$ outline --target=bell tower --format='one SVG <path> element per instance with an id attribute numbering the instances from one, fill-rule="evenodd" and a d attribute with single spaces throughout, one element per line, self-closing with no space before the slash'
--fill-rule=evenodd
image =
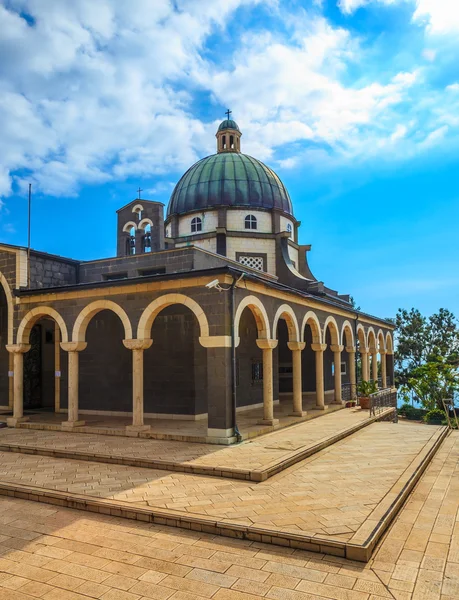
<path id="1" fill-rule="evenodd" d="M 240 139 L 242 134 L 236 122 L 230 118 L 232 112 L 228 109 L 226 113 L 227 117 L 219 126 L 216 134 L 217 142 L 217 153 L 230 152 L 241 152 L 240 143 Z"/>

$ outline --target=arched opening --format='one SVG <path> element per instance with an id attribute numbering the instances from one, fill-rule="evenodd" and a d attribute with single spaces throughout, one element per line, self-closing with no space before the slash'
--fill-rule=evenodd
<path id="1" fill-rule="evenodd" d="M 375 333 L 372 327 L 370 327 L 367 334 L 367 339 L 369 351 L 369 361 L 370 365 L 369 372 L 369 380 L 378 383 L 379 368 L 378 357 L 378 351 L 376 337 Z"/>
<path id="2" fill-rule="evenodd" d="M 12 378 L 8 376 L 12 369 L 10 353 L 6 350 L 6 346 L 8 343 L 8 333 L 9 311 L 8 303 L 5 291 L 2 285 L 0 283 L 0 399 L 0 405 L 7 408 L 10 404 L 11 398 L 11 384 Z"/>
<path id="3" fill-rule="evenodd" d="M 27 411 L 33 411 L 40 410 L 48 412 L 60 412 L 62 406 L 66 404 L 67 398 L 67 365 L 64 354 L 60 346 L 60 341 L 68 341 L 68 334 L 66 325 L 62 317 L 54 308 L 46 307 L 35 308 L 25 315 L 18 328 L 17 337 L 17 344 L 30 345 L 30 350 L 24 354 L 23 365 L 23 408 Z"/>
<path id="4" fill-rule="evenodd" d="M 340 336 L 338 327 L 334 318 L 329 317 L 326 322 L 324 332 L 324 337 L 326 348 L 324 355 L 324 381 L 325 393 L 334 393 L 334 398 L 335 402 L 341 402 L 342 394 L 342 376 L 343 370 L 346 371 L 346 362 L 343 363 L 346 359 L 341 350 L 337 351 L 340 347 Z"/>
<path id="5" fill-rule="evenodd" d="M 152 346 L 144 352 L 144 415 L 175 416 L 180 415 L 186 418 L 205 418 L 207 411 L 207 350 L 200 343 L 201 325 L 194 311 L 183 304 L 164 305 L 155 313 L 150 336 L 153 340 Z"/>
<path id="6" fill-rule="evenodd" d="M 253 407 L 263 404 L 263 354 L 261 349 L 257 345 L 256 340 L 260 338 L 259 331 L 256 315 L 253 311 L 250 306 L 246 306 L 240 314 L 238 325 L 238 329 L 239 343 L 236 349 L 236 369 L 237 407 Z M 276 375 L 278 371 L 277 364 L 277 354 L 274 350 L 273 359 L 273 384 L 274 396 L 278 386 Z M 278 400 L 276 396 L 273 400 Z"/>
<path id="7" fill-rule="evenodd" d="M 357 328 L 357 382 L 369 379 L 369 366 L 367 342 L 365 332 L 363 326 L 359 324 Z"/>
<path id="8" fill-rule="evenodd" d="M 278 340 L 277 348 L 274 351 L 278 365 L 278 389 L 280 402 L 283 402 L 283 411 L 296 416 L 302 416 L 302 400 L 301 381 L 298 381 L 295 388 L 295 383 L 296 379 L 301 377 L 301 355 L 296 356 L 295 352 L 301 352 L 301 347 L 299 329 L 297 319 L 292 309 L 288 304 L 280 306 L 274 318 L 273 327 L 273 338 Z M 295 364 L 295 356 L 299 362 Z"/>
<path id="9" fill-rule="evenodd" d="M 73 338 L 86 341 L 87 345 L 85 349 L 79 353 L 79 408 L 81 413 L 117 412 L 128 413 L 132 412 L 132 353 L 124 347 L 123 341 L 126 337 L 125 328 L 119 316 L 109 309 L 101 307 L 90 311 L 84 318 L 77 318 L 77 324 L 82 323 L 78 328 L 78 334 L 75 326 Z"/>
<path id="10" fill-rule="evenodd" d="M 147 224 L 144 229 L 144 234 L 142 239 L 143 245 L 142 243 L 143 247 L 142 249 L 144 253 L 150 253 L 151 251 L 151 225 Z"/>
<path id="11" fill-rule="evenodd" d="M 305 347 L 302 353 L 302 381 L 303 397 L 309 406 L 315 406 L 317 402 L 318 388 L 321 384 L 317 380 L 316 357 L 316 353 L 313 348 L 322 343 L 322 339 L 319 322 L 316 315 L 309 311 L 304 318 L 302 323 L 303 339 L 305 343 Z"/>

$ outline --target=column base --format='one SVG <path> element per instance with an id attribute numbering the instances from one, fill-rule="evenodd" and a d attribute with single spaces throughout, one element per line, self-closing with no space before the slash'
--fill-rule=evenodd
<path id="1" fill-rule="evenodd" d="M 274 426 L 278 424 L 279 423 L 279 419 L 274 419 L 263 419 L 259 421 L 258 422 L 259 425 Z"/>
<path id="2" fill-rule="evenodd" d="M 314 410 L 326 411 L 328 408 L 328 406 L 324 406 L 326 405 L 322 406 L 316 406 L 315 405 Z"/>
<path id="3" fill-rule="evenodd" d="M 19 424 L 23 422 L 27 422 L 29 419 L 29 417 L 22 416 L 24 417 L 8 417 L 7 420 L 7 426 L 10 427 L 15 427 Z"/>
<path id="4" fill-rule="evenodd" d="M 308 414 L 307 411 L 294 411 L 288 416 L 301 417 L 306 416 Z"/>
<path id="5" fill-rule="evenodd" d="M 126 426 L 126 435 L 134 437 L 138 436 L 139 433 L 146 432 L 151 430 L 151 426 L 149 425 L 130 425 Z"/>
<path id="6" fill-rule="evenodd" d="M 206 441 L 207 443 L 225 445 L 235 444 L 238 440 L 234 432 L 234 428 L 223 429 L 215 428 L 208 428 Z"/>
<path id="7" fill-rule="evenodd" d="M 64 430 L 72 430 L 74 429 L 85 425 L 85 421 L 81 420 L 77 420 L 79 421 L 65 421 L 61 423 L 61 429 Z"/>
<path id="8" fill-rule="evenodd" d="M 344 401 L 340 400 L 335 400 L 333 403 L 333 404 L 338 405 L 344 405 L 345 403 Z"/>

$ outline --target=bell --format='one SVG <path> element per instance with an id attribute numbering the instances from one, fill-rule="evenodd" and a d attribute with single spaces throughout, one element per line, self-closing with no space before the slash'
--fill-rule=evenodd
<path id="1" fill-rule="evenodd" d="M 135 238 L 136 237 L 132 236 L 130 238 L 130 246 L 131 248 L 135 248 Z"/>
<path id="2" fill-rule="evenodd" d="M 144 240 L 144 244 L 145 248 L 151 248 L 151 236 L 148 232 L 145 236 Z"/>

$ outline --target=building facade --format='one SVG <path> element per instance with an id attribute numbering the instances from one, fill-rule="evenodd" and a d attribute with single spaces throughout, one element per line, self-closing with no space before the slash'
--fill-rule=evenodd
<path id="1" fill-rule="evenodd" d="M 306 399 L 321 411 L 330 403 L 341 403 L 344 395 L 354 395 L 357 377 L 377 380 L 382 388 L 393 384 L 393 324 L 355 310 L 346 295 L 339 294 L 314 277 L 307 263 L 310 246 L 298 244 L 299 223 L 295 218 L 289 194 L 279 177 L 263 163 L 241 152 L 241 132 L 234 120 L 223 120 L 217 132 L 217 153 L 199 161 L 184 174 L 173 191 L 165 218 L 163 204 L 142 199 L 132 201 L 118 211 L 117 257 L 92 261 L 76 261 L 15 246 L 0 245 L 0 405 L 13 411 L 7 425 L 20 427 L 27 418 L 23 411 L 54 411 L 63 414 L 62 429 L 77 430 L 89 414 L 133 416 L 126 434 L 144 435 L 150 428 L 145 419 L 207 420 L 207 441 L 227 444 L 235 440 L 235 428 L 239 412 L 261 407 L 263 425 L 276 426 L 275 407 L 280 402 L 290 402 L 292 415 L 302 418 Z"/>

